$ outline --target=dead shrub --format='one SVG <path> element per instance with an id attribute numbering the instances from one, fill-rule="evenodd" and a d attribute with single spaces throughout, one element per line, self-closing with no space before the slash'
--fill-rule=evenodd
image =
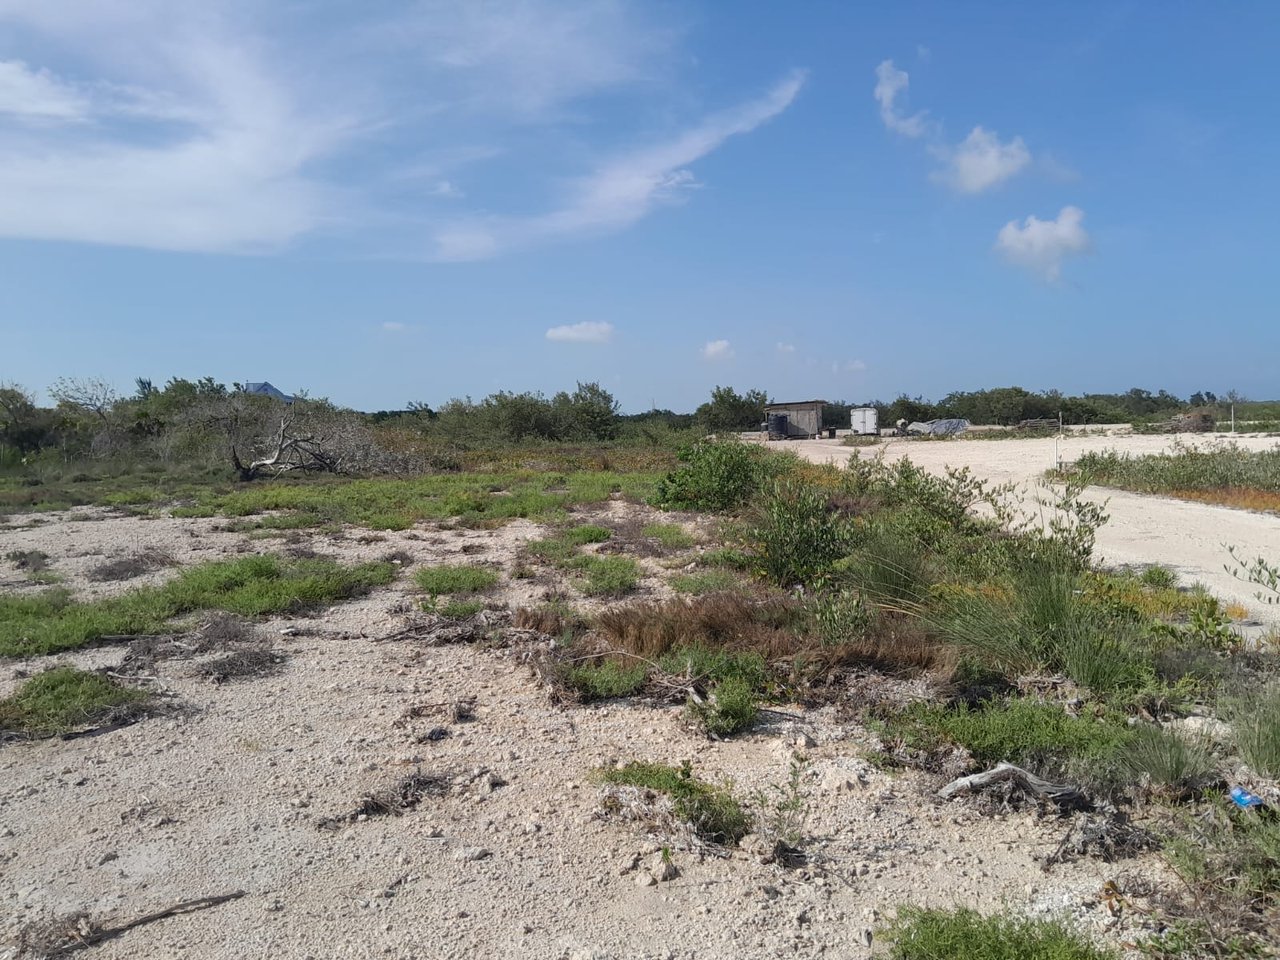
<path id="1" fill-rule="evenodd" d="M 163 568 L 177 565 L 177 561 L 170 552 L 154 548 L 149 548 L 129 556 L 109 560 L 97 565 L 88 572 L 88 579 L 98 582 L 114 582 L 128 580 Z"/>
<path id="2" fill-rule="evenodd" d="M 283 655 L 275 652 L 266 644 L 235 651 L 210 660 L 200 666 L 198 673 L 216 684 L 261 677 L 278 673 L 287 658 Z"/>
<path id="3" fill-rule="evenodd" d="M 417 807 L 426 798 L 444 796 L 452 786 L 453 776 L 447 773 L 425 773 L 419 768 L 415 772 L 388 785 L 365 794 L 351 812 L 339 816 L 323 818 L 316 823 L 320 829 L 336 829 L 344 824 L 356 822 L 377 816 L 399 816 Z"/>

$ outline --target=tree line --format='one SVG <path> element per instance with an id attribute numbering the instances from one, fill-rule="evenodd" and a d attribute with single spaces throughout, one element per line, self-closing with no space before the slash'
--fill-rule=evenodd
<path id="1" fill-rule="evenodd" d="M 175 377 L 160 385 L 139 377 L 131 394 L 119 395 L 109 383 L 94 379 L 62 379 L 49 388 L 52 406 L 40 406 L 32 393 L 17 386 L 0 384 L 0 465 L 43 456 L 64 460 L 145 458 L 165 463 L 246 464 L 314 449 L 342 447 L 340 455 L 326 449 L 318 462 L 367 468 L 409 465 L 412 450 L 445 449 L 463 450 L 534 443 L 640 443 L 672 446 L 700 434 L 758 429 L 770 398 L 764 389 L 738 390 L 720 385 L 691 414 L 659 409 L 625 416 L 611 393 L 596 382 L 578 382 L 573 390 L 554 393 L 498 391 L 479 400 L 453 398 L 436 409 L 419 401 L 399 410 L 362 413 L 301 393 L 290 402 L 247 392 L 242 385 L 206 377 L 195 380 Z M 1016 424 L 1024 420 L 1056 418 L 1075 424 L 1154 421 L 1196 407 L 1223 413 L 1223 404 L 1245 402 L 1238 394 L 1200 391 L 1185 399 L 1164 390 L 1131 389 L 1123 393 L 1070 396 L 1056 391 L 1029 391 L 1016 386 L 946 394 L 939 402 L 903 394 L 891 401 L 829 402 L 824 411 L 824 427 L 848 427 L 851 407 L 876 407 L 882 424 L 956 417 L 978 424 Z"/>

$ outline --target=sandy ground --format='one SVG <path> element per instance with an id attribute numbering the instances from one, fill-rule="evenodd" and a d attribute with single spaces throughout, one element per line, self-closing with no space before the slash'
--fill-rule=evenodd
<path id="1" fill-rule="evenodd" d="M 1044 871 L 1039 860 L 1055 849 L 1070 823 L 1025 812 L 993 816 L 969 802 L 936 800 L 937 777 L 875 769 L 862 758 L 873 735 L 827 708 L 780 707 L 757 732 L 717 744 L 685 727 L 679 707 L 630 701 L 589 708 L 556 706 L 525 662 L 539 641 L 526 637 L 505 648 L 427 645 L 419 640 L 378 641 L 422 616 L 409 576 L 367 597 L 305 618 L 273 620 L 258 628 L 287 659 L 278 674 L 218 686 L 201 677 L 190 661 L 158 661 L 154 681 L 181 712 L 76 739 L 0 744 L 0 957 L 13 958 L 22 931 L 81 911 L 111 925 L 190 899 L 243 890 L 240 900 L 133 929 L 85 954 L 105 958 L 550 958 L 607 960 L 873 956 L 883 941 L 867 942 L 902 904 L 1003 906 L 1069 917 L 1114 943 L 1122 938 L 1101 897 L 1104 883 L 1161 871 L 1154 856 L 1112 865 L 1089 859 Z M 809 758 L 801 784 L 809 803 L 812 865 L 795 871 L 762 862 L 749 845 L 716 857 L 675 849 L 678 878 L 657 883 L 661 843 L 637 825 L 603 819 L 593 769 L 630 760 L 692 761 L 697 776 L 731 781 L 739 797 L 784 784 L 797 749 Z M 109 589 L 84 578 L 92 561 L 149 547 L 170 552 L 181 565 L 284 545 L 216 530 L 217 521 L 109 517 L 73 521 L 79 510 L 0 532 L 0 548 L 45 549 L 66 586 L 82 597 Z M 352 561 L 404 549 L 415 564 L 465 560 L 492 564 L 504 573 L 494 599 L 514 604 L 536 601 L 549 589 L 573 595 L 573 584 L 510 579 L 520 542 L 541 532 L 527 522 L 485 532 L 430 527 L 372 537 L 358 529 L 293 544 Z M 353 812 L 363 796 L 415 771 L 444 777 L 442 792 L 400 816 L 375 816 L 323 830 L 321 821 Z M 115 668 L 124 650 L 108 648 L 0 664 L 0 696 L 12 690 L 23 676 L 59 663 Z M 433 707 L 474 696 L 474 719 L 455 722 Z M 889 682 L 871 675 L 849 679 L 851 696 Z M 640 596 L 658 596 L 664 588 L 655 571 Z M 594 516 L 617 517 L 632 508 L 612 503 Z"/>
<path id="2" fill-rule="evenodd" d="M 1161 564 L 1176 570 L 1184 583 L 1201 582 L 1222 599 L 1243 604 L 1258 621 L 1280 625 L 1280 607 L 1263 604 L 1255 597 L 1256 588 L 1233 578 L 1224 567 L 1230 563 L 1227 546 L 1234 546 L 1243 558 L 1263 557 L 1280 562 L 1280 516 L 1095 487 L 1088 494 L 1093 500 L 1106 502 L 1110 520 L 1098 533 L 1097 556 L 1103 563 L 1117 565 Z M 1086 452 L 1113 449 L 1136 455 L 1170 451 L 1174 437 L 1137 435 L 1067 436 L 1063 438 L 991 440 L 918 441 L 889 439 L 870 447 L 846 448 L 837 440 L 792 441 L 771 446 L 792 451 L 814 462 L 845 462 L 851 454 L 867 457 L 881 454 L 891 462 L 906 456 L 922 468 L 941 473 L 948 467 L 970 467 L 975 474 L 996 483 L 1014 482 L 1026 488 L 1030 503 L 1046 472 L 1059 462 L 1070 463 Z M 1270 449 L 1280 443 L 1275 437 L 1238 436 L 1235 441 L 1249 450 Z M 1216 440 L 1182 437 L 1184 444 L 1212 443 Z"/>

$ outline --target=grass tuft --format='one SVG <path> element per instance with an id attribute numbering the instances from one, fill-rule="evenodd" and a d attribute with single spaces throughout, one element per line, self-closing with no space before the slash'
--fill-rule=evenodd
<path id="1" fill-rule="evenodd" d="M 572 563 L 572 567 L 582 573 L 583 578 L 579 583 L 579 589 L 588 596 L 618 597 L 634 591 L 639 584 L 640 568 L 634 559 L 622 556 L 608 556 L 586 555 L 576 558 Z"/>
<path id="2" fill-rule="evenodd" d="M 57 667 L 26 680 L 16 693 L 0 702 L 0 735 L 14 735 L 26 737 L 46 737 L 60 735 L 76 729 L 94 725 L 130 707 L 136 707 L 148 699 L 144 693 L 119 686 L 100 674 L 67 667 Z"/>
<path id="3" fill-rule="evenodd" d="M 490 589 L 499 581 L 499 575 L 494 571 L 484 567 L 468 565 L 437 565 L 418 570 L 415 575 L 415 581 L 419 587 L 433 597 L 448 594 L 464 594 L 481 592 Z"/>
<path id="4" fill-rule="evenodd" d="M 889 956 L 892 960 L 1051 960 L 1116 960 L 1118 954 L 1093 945 L 1061 922 L 1004 915 L 984 916 L 968 908 L 950 910 L 909 908 L 902 911 L 897 925 L 890 933 L 892 944 Z"/>
<path id="5" fill-rule="evenodd" d="M 713 785 L 692 776 L 691 766 L 687 762 L 680 768 L 657 763 L 633 761 L 620 768 L 600 770 L 599 777 L 603 783 L 645 788 L 669 796 L 673 802 L 676 815 L 690 824 L 699 837 L 714 843 L 735 844 L 750 831 L 751 820 L 749 814 L 727 788 Z"/>

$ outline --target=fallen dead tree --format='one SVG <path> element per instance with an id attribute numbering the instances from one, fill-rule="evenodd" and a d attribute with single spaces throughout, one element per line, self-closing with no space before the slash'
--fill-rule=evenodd
<path id="1" fill-rule="evenodd" d="M 1013 782 L 1029 793 L 1063 807 L 1089 807 L 1089 800 L 1083 791 L 1077 786 L 1069 784 L 1057 784 L 1043 779 L 1015 765 L 1002 762 L 990 770 L 958 778 L 938 790 L 937 796 L 942 799 L 950 799 L 956 796 L 970 793 L 998 783 Z"/>

